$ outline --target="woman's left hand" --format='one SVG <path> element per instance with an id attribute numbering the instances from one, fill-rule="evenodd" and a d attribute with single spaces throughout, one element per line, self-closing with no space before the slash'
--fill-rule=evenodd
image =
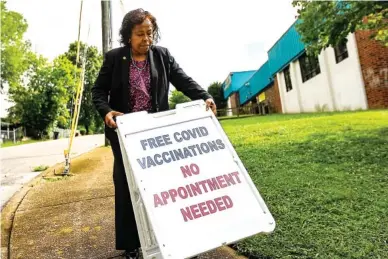
<path id="1" fill-rule="evenodd" d="M 212 111 L 216 116 L 216 105 L 213 99 L 210 98 L 205 101 L 206 105 L 206 109 L 207 111 L 210 107 Z"/>

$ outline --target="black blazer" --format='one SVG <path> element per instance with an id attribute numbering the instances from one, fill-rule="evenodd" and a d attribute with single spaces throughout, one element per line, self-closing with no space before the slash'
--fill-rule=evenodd
<path id="1" fill-rule="evenodd" d="M 129 95 L 129 76 L 130 48 L 126 46 L 108 51 L 105 55 L 103 63 L 92 90 L 92 98 L 96 108 L 103 119 L 107 113 L 113 110 L 125 113 L 131 113 L 131 105 Z M 177 90 L 182 92 L 192 100 L 196 100 L 201 99 L 205 100 L 212 97 L 209 93 L 199 86 L 191 77 L 187 76 L 166 48 L 158 46 L 152 46 L 149 51 L 148 60 L 150 65 L 151 79 L 152 112 L 164 111 L 169 109 L 168 99 L 169 89 L 169 83 L 172 83 Z"/>

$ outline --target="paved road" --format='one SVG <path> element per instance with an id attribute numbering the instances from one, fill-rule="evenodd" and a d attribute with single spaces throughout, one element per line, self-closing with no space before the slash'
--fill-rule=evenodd
<path id="1" fill-rule="evenodd" d="M 41 165 L 51 166 L 64 161 L 64 151 L 67 147 L 68 143 L 68 139 L 61 139 L 57 140 L 28 144 L 12 147 L 2 148 L 0 149 L 1 161 L 1 186 L 0 188 L 1 210 L 5 204 L 22 186 L 40 173 L 41 172 L 32 172 L 34 167 Z M 75 137 L 71 152 L 71 158 L 87 152 L 99 146 L 104 145 L 104 135 L 94 135 L 90 136 Z"/>

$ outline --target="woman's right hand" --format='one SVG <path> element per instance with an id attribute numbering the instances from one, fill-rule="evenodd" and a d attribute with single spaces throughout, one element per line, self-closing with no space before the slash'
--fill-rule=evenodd
<path id="1" fill-rule="evenodd" d="M 106 125 L 111 128 L 117 128 L 117 125 L 113 118 L 114 117 L 123 115 L 123 113 L 115 111 L 110 111 L 110 112 L 106 114 L 105 119 L 105 121 L 104 119 Z"/>

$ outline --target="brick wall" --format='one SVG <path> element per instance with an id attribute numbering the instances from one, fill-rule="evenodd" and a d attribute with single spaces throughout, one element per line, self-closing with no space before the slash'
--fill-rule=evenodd
<path id="1" fill-rule="evenodd" d="M 268 88 L 265 91 L 265 98 L 266 98 L 265 102 L 269 107 L 270 113 L 282 113 L 282 109 L 280 96 L 278 84 L 276 76 L 273 84 Z"/>
<path id="2" fill-rule="evenodd" d="M 356 31 L 356 38 L 362 73 L 365 87 L 368 105 L 368 109 L 388 108 L 388 47 L 384 47 L 381 43 L 377 42 L 372 39 L 369 39 L 370 32 L 366 31 Z"/>
<path id="3" fill-rule="evenodd" d="M 239 105 L 239 97 L 238 92 L 233 94 L 228 98 L 230 98 L 232 111 L 233 115 L 236 115 L 237 113 L 237 109 L 234 108 L 237 108 Z"/>
<path id="4" fill-rule="evenodd" d="M 231 108 L 236 108 L 238 106 L 238 102 L 237 93 L 235 93 L 230 96 L 231 102 Z"/>

